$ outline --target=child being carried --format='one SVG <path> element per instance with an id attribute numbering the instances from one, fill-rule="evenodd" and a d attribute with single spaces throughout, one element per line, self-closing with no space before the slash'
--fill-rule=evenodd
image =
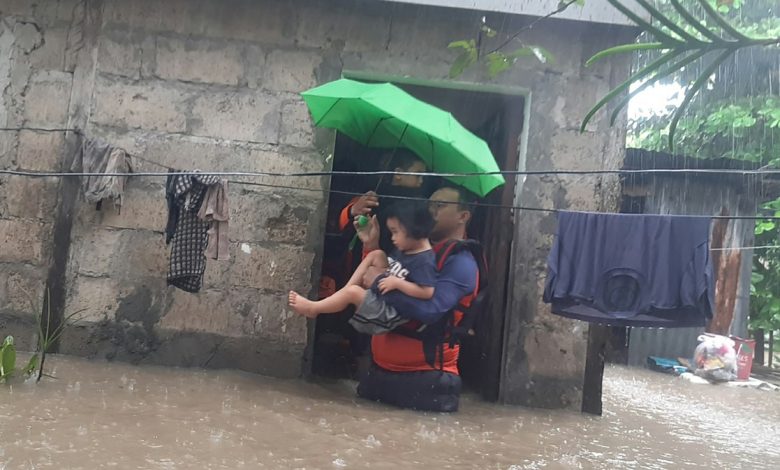
<path id="1" fill-rule="evenodd" d="M 386 333 L 406 322 L 386 300 L 389 292 L 396 291 L 413 298 L 427 300 L 433 297 L 437 274 L 435 257 L 428 238 L 434 224 L 426 202 L 407 201 L 394 204 L 388 209 L 387 226 L 396 249 L 389 257 L 381 250 L 373 251 L 365 257 L 345 286 L 331 296 L 319 301 L 312 301 L 291 290 L 289 296 L 289 305 L 296 312 L 309 318 L 315 318 L 320 314 L 337 313 L 354 304 L 358 309 L 349 322 L 358 332 L 375 335 Z"/>

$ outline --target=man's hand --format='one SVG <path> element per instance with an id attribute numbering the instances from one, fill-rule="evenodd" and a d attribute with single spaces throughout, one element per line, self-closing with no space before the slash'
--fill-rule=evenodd
<path id="1" fill-rule="evenodd" d="M 400 278 L 393 276 L 386 276 L 378 282 L 378 289 L 381 294 L 387 294 L 387 293 L 398 289 L 401 282 Z"/>
<path id="2" fill-rule="evenodd" d="M 362 196 L 360 196 L 356 202 L 350 207 L 350 217 L 357 217 L 363 215 L 367 215 L 375 208 L 379 206 L 379 202 L 377 194 L 373 191 L 369 191 Z"/>
<path id="3" fill-rule="evenodd" d="M 367 226 L 361 227 L 359 225 L 359 221 L 360 215 L 354 218 L 353 224 L 357 232 L 357 235 L 362 243 L 364 252 L 368 252 L 379 249 L 380 228 L 376 216 L 371 216 Z"/>

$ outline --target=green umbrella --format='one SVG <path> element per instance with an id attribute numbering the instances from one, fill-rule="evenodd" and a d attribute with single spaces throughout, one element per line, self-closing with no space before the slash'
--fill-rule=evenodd
<path id="1" fill-rule="evenodd" d="M 301 93 L 317 126 L 335 129 L 368 147 L 383 148 L 405 147 L 417 154 L 431 171 L 442 173 L 479 173 L 500 171 L 486 142 L 463 127 L 450 113 L 417 99 L 392 84 L 369 84 L 346 79 L 340 79 Z M 451 181 L 482 197 L 506 182 L 500 174 L 482 175 L 447 177 Z"/>

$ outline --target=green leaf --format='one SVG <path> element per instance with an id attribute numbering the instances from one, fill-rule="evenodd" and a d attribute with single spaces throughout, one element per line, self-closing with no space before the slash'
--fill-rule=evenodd
<path id="1" fill-rule="evenodd" d="M 715 10 L 708 0 L 699 0 L 700 4 L 708 15 L 723 31 L 739 41 L 748 41 L 751 39 L 739 31 L 729 23 Z M 727 11 L 728 7 L 726 7 Z"/>
<path id="2" fill-rule="evenodd" d="M 16 353 L 12 337 L 8 336 L 5 340 L 1 349 L 0 350 L 0 379 L 4 379 L 12 375 L 15 367 L 16 357 Z"/>
<path id="3" fill-rule="evenodd" d="M 449 74 L 450 78 L 456 78 L 463 74 L 465 70 L 476 62 L 478 57 L 475 40 L 470 40 L 468 41 L 458 41 L 451 43 L 448 47 L 452 49 L 456 49 L 459 48 L 463 50 L 455 60 L 451 66 Z"/>
<path id="4" fill-rule="evenodd" d="M 473 39 L 471 40 L 466 40 L 454 41 L 449 44 L 448 48 L 452 49 L 461 48 L 468 50 L 475 49 L 477 45 Z"/>
<path id="5" fill-rule="evenodd" d="M 760 235 L 767 232 L 774 230 L 776 226 L 774 221 L 757 221 L 755 229 L 755 234 Z"/>
<path id="6" fill-rule="evenodd" d="M 541 63 L 545 63 L 554 64 L 555 62 L 555 58 L 549 51 L 542 47 L 538 46 L 531 46 L 529 47 L 533 54 Z"/>
<path id="7" fill-rule="evenodd" d="M 681 104 L 674 113 L 670 126 L 668 140 L 669 144 L 669 148 L 673 153 L 674 145 L 674 138 L 678 123 L 682 115 L 689 104 L 700 88 L 702 88 L 706 82 L 721 63 L 734 52 L 730 49 L 726 49 L 704 70 L 698 78 L 691 86 L 687 92 Z M 674 3 L 676 0 L 672 0 Z"/>
<path id="8" fill-rule="evenodd" d="M 503 72 L 511 67 L 513 63 L 506 55 L 500 52 L 496 52 L 489 54 L 486 58 L 488 66 L 488 73 L 491 78 L 494 78 Z"/>
<path id="9" fill-rule="evenodd" d="M 680 4 L 679 0 L 671 0 L 672 5 L 689 25 L 696 29 L 698 31 L 706 38 L 715 43 L 723 43 L 725 41 L 706 27 L 700 23 L 700 21 L 694 17 L 691 13 Z"/>
<path id="10" fill-rule="evenodd" d="M 39 358 L 38 354 L 34 354 L 29 360 L 27 365 L 23 368 L 23 373 L 28 376 L 32 374 L 38 367 L 39 362 Z"/>
<path id="11" fill-rule="evenodd" d="M 628 104 L 631 99 L 653 84 L 677 71 L 705 55 L 705 51 L 698 51 L 669 66 L 666 70 L 660 72 L 629 93 L 617 104 L 610 117 L 610 125 L 614 125 L 614 124 L 622 109 Z"/>
<path id="12" fill-rule="evenodd" d="M 638 51 L 666 49 L 669 47 L 659 42 L 654 42 L 652 43 L 636 43 L 620 45 L 603 50 L 597 53 L 586 62 L 586 66 L 590 66 L 596 62 L 604 58 L 619 54 L 629 53 Z"/>
<path id="13" fill-rule="evenodd" d="M 535 54 L 532 49 L 532 47 L 522 47 L 506 55 L 507 59 L 517 59 L 523 57 L 527 57 L 531 56 Z"/>
<path id="14" fill-rule="evenodd" d="M 626 80 L 612 90 L 593 107 L 586 115 L 580 127 L 580 132 L 584 132 L 588 123 L 597 112 L 609 102 L 621 93 L 628 89 L 631 84 L 655 73 L 662 67 L 681 54 L 683 52 L 676 50 L 670 50 L 662 56 L 633 74 Z"/>
<path id="15" fill-rule="evenodd" d="M 660 29 L 654 26 L 625 6 L 618 0 L 608 0 L 609 3 L 634 22 L 637 26 L 654 35 L 657 40 L 671 46 L 676 45 L 681 45 L 684 44 L 677 39 L 667 34 Z"/>
<path id="16" fill-rule="evenodd" d="M 496 37 L 497 33 L 497 31 L 491 28 L 486 25 L 481 26 L 481 30 L 488 38 L 492 38 Z"/>
<path id="17" fill-rule="evenodd" d="M 682 40 L 693 43 L 698 43 L 699 41 L 696 37 L 687 32 L 673 21 L 645 0 L 636 0 L 638 4 L 651 14 L 651 16 L 665 26 L 670 30 L 679 36 Z"/>

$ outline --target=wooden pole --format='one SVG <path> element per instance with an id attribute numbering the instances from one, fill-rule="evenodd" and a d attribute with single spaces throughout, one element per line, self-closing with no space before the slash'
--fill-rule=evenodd
<path id="1" fill-rule="evenodd" d="M 606 346 L 610 337 L 611 331 L 609 327 L 595 324 L 590 324 L 588 334 L 588 343 L 586 357 L 585 373 L 583 385 L 582 412 L 599 416 L 602 415 L 603 405 L 602 396 L 604 367 Z"/>
<path id="2" fill-rule="evenodd" d="M 753 338 L 755 341 L 754 359 L 753 362 L 762 366 L 766 365 L 765 364 L 765 333 L 763 329 L 757 329 L 753 331 Z"/>

